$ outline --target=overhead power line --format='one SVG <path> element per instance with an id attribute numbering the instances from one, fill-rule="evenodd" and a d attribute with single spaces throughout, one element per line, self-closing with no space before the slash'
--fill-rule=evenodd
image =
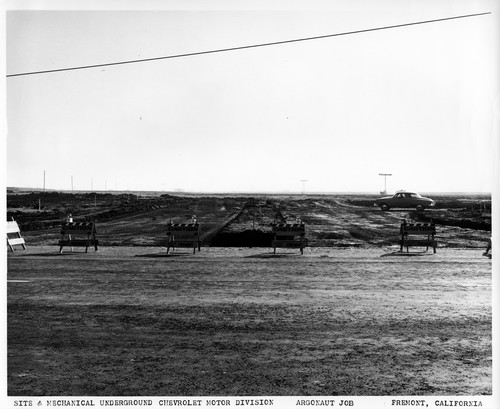
<path id="1" fill-rule="evenodd" d="M 333 37 L 349 35 L 397 28 L 408 26 L 418 25 L 445 21 L 450 20 L 479 16 L 491 14 L 491 12 L 480 13 L 456 16 L 415 22 L 358 30 L 331 34 L 280 41 L 241 46 L 188 53 L 149 58 L 98 64 L 80 66 L 47 70 L 10 74 L 5 77 L 12 77 L 50 73 L 95 68 L 154 61 L 168 59 L 187 57 L 208 54 L 232 51 L 271 46 L 293 43 L 307 41 L 323 39 Z"/>

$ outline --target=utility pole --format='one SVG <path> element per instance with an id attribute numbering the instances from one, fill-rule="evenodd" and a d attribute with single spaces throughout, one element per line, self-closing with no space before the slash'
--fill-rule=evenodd
<path id="1" fill-rule="evenodd" d="M 73 193 L 73 176 L 71 176 L 71 190 Z"/>
<path id="2" fill-rule="evenodd" d="M 43 190 L 45 193 L 45 171 L 44 169 L 43 182 Z"/>
<path id="3" fill-rule="evenodd" d="M 379 173 L 380 176 L 384 176 L 384 191 L 380 193 L 383 194 L 387 194 L 387 189 L 386 184 L 387 176 L 392 176 L 392 174 L 384 173 Z"/>
<path id="4" fill-rule="evenodd" d="M 305 183 L 309 180 L 300 180 L 301 183 L 302 181 L 302 194 L 305 194 Z"/>

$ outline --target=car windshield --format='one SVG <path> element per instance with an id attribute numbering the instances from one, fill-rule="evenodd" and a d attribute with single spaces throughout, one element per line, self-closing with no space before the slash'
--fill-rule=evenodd
<path id="1" fill-rule="evenodd" d="M 392 197 L 397 198 L 421 198 L 421 197 L 418 193 L 410 192 L 401 192 L 397 193 Z"/>

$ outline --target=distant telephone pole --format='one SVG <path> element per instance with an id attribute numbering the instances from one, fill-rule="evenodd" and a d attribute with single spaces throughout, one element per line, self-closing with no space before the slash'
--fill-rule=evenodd
<path id="1" fill-rule="evenodd" d="M 43 178 L 43 190 L 45 193 L 45 171 L 44 169 Z"/>
<path id="2" fill-rule="evenodd" d="M 302 194 L 305 194 L 305 183 L 309 180 L 300 180 L 301 183 L 302 181 Z"/>
<path id="3" fill-rule="evenodd" d="M 392 174 L 384 173 L 379 173 L 380 176 L 384 176 L 384 191 L 380 193 L 384 194 L 388 193 L 387 192 L 386 184 L 387 176 L 392 176 Z"/>

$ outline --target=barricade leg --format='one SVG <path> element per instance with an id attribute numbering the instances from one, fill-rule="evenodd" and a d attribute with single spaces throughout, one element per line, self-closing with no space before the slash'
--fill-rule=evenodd
<path id="1" fill-rule="evenodd" d="M 21 243 L 21 245 L 23 249 L 23 250 L 27 250 L 26 249 L 25 243 Z M 22 237 L 20 233 L 17 233 L 17 238 L 23 239 L 22 238 Z"/>
<path id="2" fill-rule="evenodd" d="M 64 239 L 64 235 L 65 234 L 61 235 L 61 240 L 59 241 L 61 241 L 59 253 L 61 254 L 63 249 L 64 243 L 63 245 Z"/>
<path id="3" fill-rule="evenodd" d="M 170 237 L 168 242 L 167 253 L 168 254 L 171 248 L 173 252 L 174 250 L 175 252 L 175 241 L 173 237 Z"/>

